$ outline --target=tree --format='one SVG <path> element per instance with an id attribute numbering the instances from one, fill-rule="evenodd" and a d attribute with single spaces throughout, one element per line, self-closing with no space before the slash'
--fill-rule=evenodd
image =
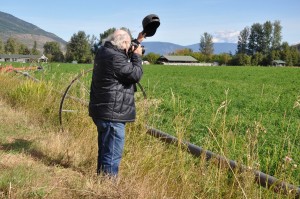
<path id="1" fill-rule="evenodd" d="M 205 62 L 206 60 L 206 56 L 203 54 L 198 52 L 194 52 L 190 54 L 192 55 L 191 56 L 195 58 L 197 61 L 201 62 Z"/>
<path id="2" fill-rule="evenodd" d="M 26 45 L 22 44 L 20 44 L 20 46 L 18 50 L 18 54 L 25 55 L 29 55 L 30 54 L 30 50 L 29 49 Z"/>
<path id="3" fill-rule="evenodd" d="M 5 53 L 10 54 L 17 54 L 18 52 L 18 48 L 19 44 L 15 38 L 10 37 L 9 39 L 8 37 L 8 41 L 7 39 L 4 49 L 5 47 Z"/>
<path id="4" fill-rule="evenodd" d="M 240 33 L 239 37 L 238 38 L 237 53 L 246 54 L 248 53 L 248 41 L 250 33 L 250 31 L 249 27 L 245 27 Z"/>
<path id="5" fill-rule="evenodd" d="M 263 25 L 263 40 L 261 50 L 262 48 L 262 53 L 267 54 L 271 53 L 270 52 L 272 39 L 273 27 L 271 22 L 270 21 L 266 21 Z"/>
<path id="6" fill-rule="evenodd" d="M 102 45 L 104 40 L 105 39 L 110 35 L 115 32 L 116 28 L 109 28 L 109 29 L 105 31 L 102 33 L 100 33 L 99 45 Z M 128 28 L 124 27 L 121 27 L 123 28 L 119 28 L 126 31 L 130 36 L 132 40 L 133 38 L 131 32 Z"/>
<path id="7" fill-rule="evenodd" d="M 290 47 L 290 48 L 292 59 L 293 65 L 296 66 L 300 66 L 300 53 L 296 47 L 294 46 Z"/>
<path id="8" fill-rule="evenodd" d="M 0 37 L 0 54 L 3 54 L 4 52 L 4 48 L 2 39 Z"/>
<path id="9" fill-rule="evenodd" d="M 154 53 L 150 52 L 152 53 L 149 53 L 143 57 L 143 60 L 145 60 L 153 64 L 156 63 L 160 56 L 159 54 Z"/>
<path id="10" fill-rule="evenodd" d="M 287 66 L 293 66 L 294 62 L 293 64 L 293 60 L 290 47 L 287 42 L 283 42 L 281 48 L 282 48 L 281 53 L 281 59 L 285 61 Z"/>
<path id="11" fill-rule="evenodd" d="M 91 48 L 91 52 L 94 56 L 98 50 L 100 46 L 99 41 L 97 43 L 97 37 L 94 35 L 93 35 L 90 37 L 88 36 L 89 43 Z"/>
<path id="12" fill-rule="evenodd" d="M 212 35 L 211 35 L 206 32 L 205 32 L 203 36 L 201 36 L 200 43 L 200 49 L 201 53 L 202 53 L 207 56 L 208 56 L 208 57 L 212 55 L 214 51 L 213 44 L 213 39 Z"/>
<path id="13" fill-rule="evenodd" d="M 251 56 L 244 54 L 236 54 L 232 60 L 231 63 L 234 65 L 244 66 L 251 65 Z"/>
<path id="14" fill-rule="evenodd" d="M 75 60 L 79 62 L 77 63 L 90 63 L 92 62 L 92 58 L 91 47 L 89 42 L 89 38 L 85 33 L 84 31 L 80 31 L 76 34 L 73 34 L 73 35 L 67 45 L 66 58 L 67 61 L 70 62 Z"/>
<path id="15" fill-rule="evenodd" d="M 230 62 L 232 57 L 231 56 L 231 55 L 227 53 L 223 53 L 219 55 L 218 56 L 218 60 L 216 61 L 218 61 L 220 65 L 226 65 Z"/>
<path id="16" fill-rule="evenodd" d="M 48 56 L 49 61 L 58 62 L 63 62 L 64 60 L 64 56 L 60 48 L 60 44 L 57 42 L 46 42 L 43 47 L 44 49 L 44 53 L 47 58 Z"/>
<path id="17" fill-rule="evenodd" d="M 184 49 L 180 49 L 174 50 L 176 51 L 170 54 L 175 55 L 183 55 L 184 56 L 191 55 L 192 51 L 193 53 L 192 49 L 186 48 L 182 48 Z"/>
<path id="18" fill-rule="evenodd" d="M 259 52 L 258 52 L 254 54 L 251 59 L 251 65 L 254 66 L 263 65 L 264 56 L 263 53 Z"/>
<path id="19" fill-rule="evenodd" d="M 101 46 L 102 44 L 104 39 L 106 38 L 113 33 L 116 29 L 117 28 L 111 28 L 107 30 L 102 33 L 100 33 L 100 41 L 99 42 Z"/>
<path id="20" fill-rule="evenodd" d="M 256 52 L 260 52 L 262 51 L 263 37 L 263 30 L 262 25 L 258 23 L 254 23 L 251 27 L 249 38 L 248 49 L 249 49 L 249 53 L 250 55 L 254 55 Z"/>
<path id="21" fill-rule="evenodd" d="M 273 50 L 279 50 L 281 45 L 281 38 L 282 40 L 281 32 L 282 28 L 280 24 L 280 21 L 275 21 L 273 24 L 273 32 L 272 47 Z"/>
<path id="22" fill-rule="evenodd" d="M 34 43 L 32 50 L 31 48 L 31 54 L 34 55 L 39 55 L 40 53 L 37 49 L 37 43 L 35 40 Z"/>

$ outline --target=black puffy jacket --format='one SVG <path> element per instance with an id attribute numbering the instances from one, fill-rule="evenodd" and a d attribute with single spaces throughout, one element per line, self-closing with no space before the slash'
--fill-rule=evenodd
<path id="1" fill-rule="evenodd" d="M 134 93 L 136 89 L 136 85 L 141 79 L 143 72 L 141 65 L 142 61 L 140 56 L 136 54 L 133 54 L 130 60 L 124 50 L 120 50 L 110 42 L 105 42 L 104 46 L 99 49 L 95 57 L 91 87 L 89 109 L 89 115 L 93 118 L 119 122 L 130 122 L 135 120 L 135 106 Z"/>

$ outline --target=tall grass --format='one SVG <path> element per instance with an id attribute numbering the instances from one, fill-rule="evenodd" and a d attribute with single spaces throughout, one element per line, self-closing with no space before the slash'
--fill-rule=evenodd
<path id="1" fill-rule="evenodd" d="M 4 163 L 0 161 L 0 193 L 5 197 L 12 198 L 24 197 L 39 198 L 43 197 L 56 198 L 156 198 L 292 198 L 292 196 L 283 196 L 261 188 L 253 183 L 254 177 L 251 172 L 240 173 L 222 168 L 222 166 L 215 165 L 214 161 L 206 162 L 204 158 L 196 158 L 187 153 L 185 145 L 167 145 L 146 134 L 146 125 L 155 125 L 160 122 L 163 114 L 159 109 L 166 101 L 161 98 L 153 98 L 143 99 L 140 93 L 137 93 L 137 121 L 127 125 L 125 150 L 121 165 L 118 184 L 114 184 L 110 181 L 96 176 L 95 171 L 97 148 L 96 129 L 90 118 L 85 114 L 76 114 L 76 122 L 66 123 L 63 132 L 59 129 L 58 119 L 58 107 L 61 97 L 53 88 L 51 81 L 33 82 L 18 77 L 0 73 L 0 96 L 10 105 L 26 112 L 34 123 L 40 127 L 39 133 L 32 135 L 30 131 L 26 137 L 34 136 L 29 147 L 24 148 L 25 152 L 37 158 L 45 165 L 54 165 L 71 170 L 62 175 L 68 180 L 59 179 L 56 185 L 50 177 L 42 173 L 47 172 L 45 167 L 39 167 L 22 164 L 6 168 L 1 167 Z M 228 117 L 228 110 L 231 104 L 226 91 L 221 103 L 214 105 L 215 111 L 210 118 L 210 124 L 204 126 L 210 134 L 201 141 L 206 148 L 216 148 L 221 155 L 230 158 L 233 153 L 237 161 L 246 163 L 251 167 L 259 169 L 260 165 L 258 148 L 265 145 L 260 145 L 259 135 L 266 133 L 264 127 L 259 120 L 246 129 L 245 142 L 240 142 L 240 137 L 236 135 L 234 125 L 228 127 L 228 122 L 232 122 Z M 170 110 L 175 114 L 167 121 L 171 127 L 178 140 L 190 140 L 193 136 L 190 127 L 196 119 L 193 112 L 176 92 L 172 92 L 170 99 Z M 288 162 L 283 162 L 283 166 L 276 168 L 276 173 L 285 180 L 293 181 L 290 165 Z M 280 153 L 280 147 L 277 152 L 270 154 L 269 159 L 273 158 Z M 78 104 L 77 109 L 84 109 L 79 113 L 84 113 L 85 107 Z M 5 145 L 8 140 L 3 139 L 0 144 Z M 235 118 L 235 125 L 239 124 L 239 118 Z M 291 142 L 290 147 L 295 146 Z M 13 185 L 14 189 L 9 188 Z"/>

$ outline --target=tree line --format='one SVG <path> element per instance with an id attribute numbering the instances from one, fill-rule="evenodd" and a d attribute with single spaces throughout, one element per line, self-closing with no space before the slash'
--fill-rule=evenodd
<path id="1" fill-rule="evenodd" d="M 231 52 L 219 54 L 213 54 L 214 49 L 213 46 L 213 36 L 206 32 L 201 36 L 199 46 L 199 52 L 194 52 L 190 49 L 181 49 L 169 54 L 171 55 L 188 55 L 193 57 L 200 62 L 217 62 L 222 65 L 234 65 L 245 66 L 249 65 L 254 66 L 270 66 L 274 60 L 281 60 L 285 61 L 287 66 L 300 66 L 300 51 L 299 46 L 291 46 L 286 42 L 282 42 L 282 34 L 281 36 L 282 27 L 279 20 L 272 23 L 273 22 L 267 21 L 263 24 L 255 23 L 250 27 L 245 27 L 240 33 L 238 39 L 238 43 L 236 52 Z M 146 57 L 151 63 L 155 62 L 160 56 L 154 53 L 149 53 Z"/>
<path id="2" fill-rule="evenodd" d="M 29 48 L 25 45 L 17 41 L 18 40 L 10 36 L 10 39 L 9 37 L 5 43 L 4 44 L 1 38 L 0 39 L 0 54 L 18 54 L 27 55 L 31 54 L 34 55 L 38 55 L 39 53 L 39 51 L 37 49 L 37 42 L 35 41 L 32 48 L 31 49 Z"/>
<path id="3" fill-rule="evenodd" d="M 168 54 L 171 55 L 188 55 L 193 57 L 200 62 L 216 62 L 222 65 L 238 65 L 243 66 L 247 65 L 258 66 L 267 66 L 272 65 L 273 60 L 284 60 L 288 66 L 300 66 L 300 55 L 299 50 L 295 47 L 290 45 L 286 42 L 282 42 L 282 34 L 281 36 L 282 27 L 279 20 L 272 23 L 273 22 L 267 21 L 263 24 L 255 23 L 250 27 L 246 27 L 240 31 L 237 48 L 236 52 L 231 52 L 219 54 L 214 54 L 213 41 L 213 36 L 206 32 L 200 37 L 199 48 L 199 52 L 194 52 L 190 49 L 180 49 Z M 83 31 L 78 31 L 78 33 L 74 33 L 66 46 L 66 50 L 65 55 L 62 51 L 59 43 L 54 41 L 45 43 L 43 47 L 43 53 L 51 62 L 69 62 L 76 61 L 79 63 L 92 63 L 96 52 L 105 38 L 116 30 L 116 28 L 111 28 L 99 34 L 99 39 L 93 35 L 92 36 L 88 35 Z M 0 38 L 0 54 L 41 54 L 37 49 L 37 44 L 35 41 L 32 49 L 30 49 L 13 38 L 9 38 L 4 44 Z M 142 59 L 151 62 L 149 63 L 155 64 L 161 55 L 154 53 L 148 53 Z M 122 27 L 130 33 L 129 29 Z"/>

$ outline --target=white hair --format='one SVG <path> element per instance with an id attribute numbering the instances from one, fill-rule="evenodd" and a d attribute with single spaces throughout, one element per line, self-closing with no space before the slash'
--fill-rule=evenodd
<path id="1" fill-rule="evenodd" d="M 128 38 L 130 38 L 130 36 L 128 32 L 122 29 L 118 29 L 111 34 L 106 38 L 104 39 L 102 43 L 104 44 L 106 41 L 110 41 L 113 45 L 120 49 L 124 49 L 124 44 L 123 46 L 124 41 L 128 41 Z"/>

